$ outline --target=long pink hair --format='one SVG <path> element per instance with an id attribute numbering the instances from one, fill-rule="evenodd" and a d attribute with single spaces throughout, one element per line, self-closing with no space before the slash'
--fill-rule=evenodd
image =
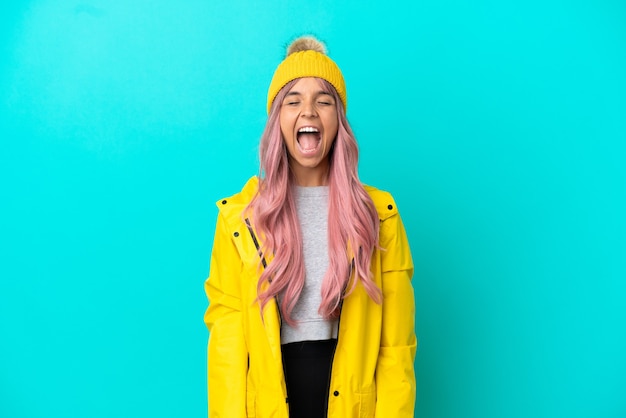
<path id="1" fill-rule="evenodd" d="M 319 312 L 324 318 L 331 319 L 339 316 L 342 299 L 351 293 L 359 280 L 371 298 L 379 304 L 382 300 L 382 292 L 371 279 L 370 264 L 373 251 L 378 246 L 379 223 L 378 215 L 373 202 L 360 181 L 357 174 L 358 146 L 345 114 L 340 98 L 332 85 L 326 81 L 318 78 L 319 84 L 333 95 L 336 105 L 338 117 L 338 132 L 329 154 L 330 160 L 328 178 L 329 187 L 328 234 L 329 267 L 324 276 L 321 289 L 322 299 Z M 281 294 L 282 300 L 280 308 L 283 320 L 292 326 L 297 323 L 292 317 L 292 312 L 304 285 L 305 275 L 301 233 L 292 190 L 296 180 L 290 169 L 288 153 L 281 134 L 279 118 L 281 103 L 297 80 L 294 80 L 283 87 L 273 101 L 266 126 L 260 142 L 260 170 L 258 191 L 248 208 L 252 215 L 253 223 L 261 242 L 261 254 L 272 254 L 273 258 L 261 273 L 258 283 L 258 298 L 262 310 L 271 298 Z M 264 291 L 265 283 L 270 283 Z"/>

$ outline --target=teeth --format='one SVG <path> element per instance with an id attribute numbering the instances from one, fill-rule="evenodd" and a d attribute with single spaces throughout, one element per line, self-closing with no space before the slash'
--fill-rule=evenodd
<path id="1" fill-rule="evenodd" d="M 312 127 L 303 127 L 298 130 L 299 133 L 309 133 L 318 132 L 320 131 L 316 128 Z"/>

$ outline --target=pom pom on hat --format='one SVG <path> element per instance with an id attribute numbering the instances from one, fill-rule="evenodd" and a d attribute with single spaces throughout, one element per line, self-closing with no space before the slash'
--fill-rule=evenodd
<path id="1" fill-rule="evenodd" d="M 298 78 L 307 77 L 316 77 L 321 78 L 329 82 L 338 92 L 345 110 L 347 107 L 347 98 L 345 82 L 342 74 L 337 64 L 326 55 L 326 48 L 324 44 L 312 36 L 304 36 L 293 41 L 287 48 L 287 56 L 279 65 L 275 72 L 268 91 L 267 112 L 269 113 L 272 104 L 277 94 L 287 83 Z"/>
<path id="2" fill-rule="evenodd" d="M 326 55 L 327 53 L 325 45 L 321 42 L 315 38 L 311 36 L 304 36 L 295 40 L 288 46 L 287 51 L 287 56 L 300 51 L 312 50 L 320 53 Z"/>

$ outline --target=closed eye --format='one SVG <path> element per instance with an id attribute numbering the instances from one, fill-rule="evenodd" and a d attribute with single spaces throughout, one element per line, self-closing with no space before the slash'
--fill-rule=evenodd
<path id="1" fill-rule="evenodd" d="M 334 105 L 334 101 L 332 96 L 330 93 L 321 91 L 318 95 L 317 103 L 321 105 L 327 106 L 330 105 Z"/>

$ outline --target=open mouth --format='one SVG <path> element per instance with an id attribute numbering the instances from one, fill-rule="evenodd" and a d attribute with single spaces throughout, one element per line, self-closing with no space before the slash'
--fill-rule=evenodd
<path id="1" fill-rule="evenodd" d="M 300 150 L 304 153 L 311 153 L 315 152 L 318 148 L 321 141 L 321 137 L 320 133 L 318 129 L 314 127 L 306 126 L 308 127 L 302 127 L 298 130 L 297 135 L 297 140 Z"/>

